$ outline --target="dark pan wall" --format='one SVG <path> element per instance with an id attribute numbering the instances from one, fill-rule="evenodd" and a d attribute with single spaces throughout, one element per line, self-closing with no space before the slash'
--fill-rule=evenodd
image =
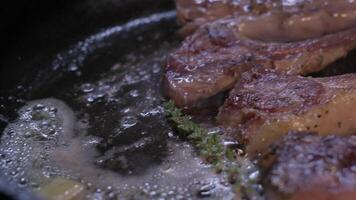
<path id="1" fill-rule="evenodd" d="M 29 76 L 29 74 L 34 74 L 44 66 L 47 59 L 52 59 L 55 54 L 65 49 L 91 34 L 108 27 L 126 22 L 132 19 L 150 14 L 174 9 L 174 0 L 63 0 L 59 1 L 39 0 L 32 1 L 28 0 L 18 0 L 0 4 L 0 19 L 1 29 L 3 34 L 0 38 L 0 98 L 17 93 L 13 88 L 22 83 L 26 85 L 34 76 Z M 9 111 L 2 109 L 1 102 L 8 104 L 8 100 L 0 100 L 0 129 L 3 123 L 2 116 L 9 116 Z"/>
<path id="2" fill-rule="evenodd" d="M 115 24 L 126 21 L 132 18 L 157 11 L 172 9 L 174 8 L 174 4 L 173 0 L 84 0 L 63 0 L 59 1 L 37 0 L 15 0 L 0 4 L 0 23 L 3 36 L 1 36 L 1 60 L 22 49 L 29 50 L 29 48 L 33 50 L 33 46 L 27 44 L 29 37 L 34 45 L 35 43 L 37 48 L 43 48 L 59 40 L 64 41 L 63 46 L 67 42 L 74 41 L 82 35 Z"/>

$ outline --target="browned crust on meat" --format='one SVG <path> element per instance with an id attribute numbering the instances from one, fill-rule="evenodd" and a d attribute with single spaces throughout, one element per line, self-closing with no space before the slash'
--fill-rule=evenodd
<path id="1" fill-rule="evenodd" d="M 323 36 L 323 37 L 294 42 L 284 43 L 266 43 L 259 41 L 249 40 L 241 37 L 238 33 L 238 20 L 235 18 L 230 18 L 217 21 L 209 25 L 204 26 L 198 30 L 195 34 L 187 38 L 179 49 L 170 55 L 166 68 L 166 73 L 164 77 L 166 90 L 169 96 L 180 106 L 193 107 L 196 102 L 211 97 L 222 91 L 231 89 L 242 73 L 252 68 L 264 68 L 275 69 L 290 74 L 306 74 L 318 71 L 345 55 L 356 46 L 356 28 L 351 29 Z"/>
<path id="2" fill-rule="evenodd" d="M 309 130 L 318 131 L 320 135 L 327 135 L 331 129 L 336 133 L 341 135 L 350 134 L 356 130 L 353 117 L 354 111 L 350 110 L 355 102 L 356 94 L 356 74 L 343 75 L 325 78 L 315 78 L 292 75 L 285 74 L 274 70 L 257 69 L 243 74 L 241 80 L 238 82 L 221 108 L 217 118 L 219 122 L 222 126 L 239 130 L 231 132 L 231 136 L 245 144 L 248 152 L 252 156 L 264 150 L 273 141 L 283 136 L 283 134 L 289 130 Z"/>
<path id="3" fill-rule="evenodd" d="M 330 136 L 322 137 L 303 132 L 293 132 L 288 135 L 271 146 L 270 150 L 264 156 L 261 162 L 262 166 L 265 170 L 266 175 L 263 182 L 266 186 L 267 199 L 312 200 L 350 200 L 355 198 L 356 192 L 356 136 L 340 137 L 342 136 Z"/>
<path id="4" fill-rule="evenodd" d="M 240 125 L 235 121 L 231 121 L 231 123 L 227 123 L 228 120 L 223 120 L 221 115 L 231 116 L 242 109 L 254 111 L 265 118 L 267 118 L 285 113 L 288 114 L 303 114 L 303 112 L 308 111 L 314 106 L 321 106 L 326 103 L 327 103 L 336 95 L 338 90 L 344 91 L 348 91 L 356 88 L 356 78 L 355 74 L 349 74 L 330 77 L 320 78 L 305 77 L 296 75 L 284 74 L 278 71 L 265 69 L 256 69 L 243 74 L 238 82 L 221 108 L 218 118 L 223 124 L 230 124 L 227 126 L 235 126 Z"/>
<path id="5" fill-rule="evenodd" d="M 226 17 L 233 16 L 237 17 L 246 16 L 257 16 L 271 11 L 275 11 L 293 14 L 303 12 L 309 12 L 324 8 L 335 9 L 339 9 L 346 6 L 350 7 L 352 3 L 351 1 L 347 2 L 346 0 L 340 1 L 330 1 L 311 0 L 297 1 L 275 0 L 212 0 L 176 0 L 178 22 L 184 27 L 178 32 L 182 35 L 185 36 L 193 33 L 201 26 L 206 23 L 211 22 Z"/>
<path id="6" fill-rule="evenodd" d="M 178 22 L 185 26 L 178 32 L 182 35 L 188 35 L 193 33 L 200 26 L 205 23 L 209 22 L 232 15 L 247 15 L 252 14 L 256 15 L 264 13 L 271 9 L 271 8 L 279 5 L 275 3 L 281 1 L 279 0 L 263 0 L 258 3 L 253 1 L 247 0 L 242 0 L 238 2 L 234 0 L 220 0 L 216 1 L 204 0 L 176 0 Z M 273 1 L 275 4 L 272 4 Z"/>
<path id="7" fill-rule="evenodd" d="M 231 92 L 230 97 L 226 100 L 223 108 L 225 112 L 231 110 L 239 110 L 245 108 L 249 108 L 258 110 L 262 112 L 273 114 L 274 113 L 297 113 L 314 105 L 322 103 L 324 92 L 325 94 L 325 87 L 314 79 L 291 75 L 283 75 L 270 71 L 264 71 L 263 73 L 246 73 L 244 77 Z"/>

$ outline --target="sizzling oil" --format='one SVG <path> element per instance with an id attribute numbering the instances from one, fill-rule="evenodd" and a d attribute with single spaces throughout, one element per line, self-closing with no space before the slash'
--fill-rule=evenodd
<path id="1" fill-rule="evenodd" d="M 18 112 L 18 118 L 7 125 L 0 146 L 2 154 L 0 168 L 10 180 L 29 190 L 39 191 L 55 177 L 63 177 L 77 182 L 85 186 L 86 194 L 84 199 L 194 199 L 202 197 L 213 199 L 233 199 L 233 194 L 225 178 L 218 175 L 198 157 L 191 145 L 175 137 L 165 118 L 161 104 L 164 99 L 161 92 L 161 81 L 162 69 L 167 54 L 175 45 L 176 38 L 168 37 L 174 30 L 162 35 L 157 28 L 159 23 L 171 23 L 175 13 L 164 13 L 133 21 L 123 26 L 115 27 L 94 35 L 72 47 L 67 51 L 58 54 L 52 63 L 52 73 L 57 74 L 59 78 L 52 82 L 39 86 L 37 90 L 32 92 L 32 98 L 39 100 L 29 101 Z M 138 46 L 129 47 L 134 53 L 121 54 L 125 40 Z M 130 41 L 131 36 L 135 37 L 134 41 Z"/>

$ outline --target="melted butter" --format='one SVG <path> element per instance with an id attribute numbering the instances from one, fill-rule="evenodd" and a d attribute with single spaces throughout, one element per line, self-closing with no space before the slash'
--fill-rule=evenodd
<path id="1" fill-rule="evenodd" d="M 298 41 L 322 36 L 328 34 L 333 33 L 351 28 L 356 25 L 356 2 L 347 0 L 349 1 L 332 2 L 328 1 L 312 1 L 316 4 L 307 4 L 298 12 L 289 12 L 288 9 L 280 10 L 275 10 L 263 15 L 255 17 L 250 17 L 242 22 L 239 27 L 239 31 L 246 37 L 251 39 L 264 41 L 267 42 L 285 42 Z"/>

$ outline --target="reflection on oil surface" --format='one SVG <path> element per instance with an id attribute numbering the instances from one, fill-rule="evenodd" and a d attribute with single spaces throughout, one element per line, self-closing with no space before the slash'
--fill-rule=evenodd
<path id="1" fill-rule="evenodd" d="M 52 73 L 65 78 L 58 78 L 54 81 L 45 83 L 32 93 L 31 98 L 40 100 L 29 101 L 19 110 L 17 119 L 8 124 L 4 131 L 0 146 L 1 156 L 0 170 L 4 171 L 9 179 L 25 188 L 31 188 L 47 197 L 62 195 L 62 199 L 183 199 L 195 199 L 201 197 L 216 199 L 232 199 L 232 193 L 225 180 L 217 175 L 197 157 L 191 146 L 175 137 L 166 121 L 161 105 L 163 100 L 160 83 L 163 65 L 167 54 L 175 45 L 176 38 L 172 37 L 173 29 L 172 21 L 175 13 L 164 13 L 133 21 L 129 27 L 116 27 L 90 37 L 67 51 L 57 55 L 52 67 Z M 134 48 L 124 54 L 125 41 L 131 45 L 135 44 Z M 162 25 L 169 26 L 172 30 L 162 33 Z"/>

